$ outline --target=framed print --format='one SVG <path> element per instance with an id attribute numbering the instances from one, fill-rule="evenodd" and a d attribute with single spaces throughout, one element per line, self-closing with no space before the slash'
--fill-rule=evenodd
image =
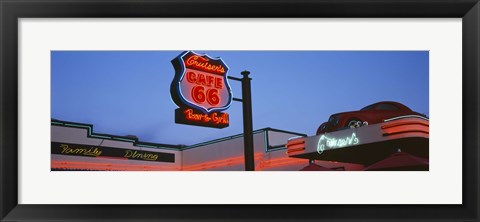
<path id="1" fill-rule="evenodd" d="M 303 2 L 283 1 L 236 2 L 232 1 L 70 1 L 40 1 L 2 1 L 1 118 L 1 198 L 0 213 L 2 221 L 82 220 L 156 220 L 163 221 L 186 220 L 299 220 L 332 221 L 339 220 L 433 221 L 437 220 L 478 221 L 478 43 L 479 1 L 307 1 Z"/>

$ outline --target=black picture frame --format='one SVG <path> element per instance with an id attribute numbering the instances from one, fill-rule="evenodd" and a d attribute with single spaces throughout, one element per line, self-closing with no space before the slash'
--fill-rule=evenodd
<path id="1" fill-rule="evenodd" d="M 145 0 L 141 1 L 129 0 L 110 1 L 106 0 L 95 1 L 89 0 L 0 0 L 1 29 L 0 122 L 0 193 L 1 197 L 0 210 L 1 221 L 119 221 L 123 220 L 142 221 L 146 220 L 171 221 L 190 221 L 194 220 L 213 221 L 261 221 L 265 220 L 280 221 L 369 221 L 373 220 L 388 221 L 479 221 L 479 186 L 478 182 L 479 168 L 478 116 L 479 98 L 479 44 L 480 6 L 477 0 L 363 0 L 260 0 L 256 1 L 220 0 Z M 94 18 L 149 17 L 252 17 L 256 18 L 299 17 L 307 18 L 320 17 L 354 17 L 389 18 L 396 17 L 417 18 L 440 18 L 447 17 L 462 18 L 463 70 L 462 82 L 463 130 L 462 142 L 463 154 L 463 204 L 459 205 L 64 205 L 28 205 L 18 204 L 18 157 L 17 153 L 18 139 L 18 22 L 18 18 L 73 18 L 76 17 Z"/>

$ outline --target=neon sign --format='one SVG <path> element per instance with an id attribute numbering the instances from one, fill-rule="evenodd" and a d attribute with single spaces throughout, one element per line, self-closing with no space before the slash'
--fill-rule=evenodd
<path id="1" fill-rule="evenodd" d="M 126 158 L 137 159 L 152 161 L 154 161 L 158 159 L 158 155 L 153 153 L 142 152 L 134 150 L 126 150 L 125 153 L 124 157 Z"/>
<path id="2" fill-rule="evenodd" d="M 318 154 L 322 154 L 326 149 L 331 149 L 340 148 L 353 145 L 357 145 L 360 142 L 355 133 L 352 133 L 352 135 L 348 137 L 349 136 L 342 138 L 333 138 L 323 135 L 319 138 L 317 146 L 317 150 Z"/>
<path id="3" fill-rule="evenodd" d="M 67 155 L 89 157 L 94 157 L 115 158 L 135 160 L 149 161 L 168 162 L 175 163 L 175 155 L 171 153 L 154 152 L 148 151 L 127 149 L 111 147 L 96 146 L 80 144 L 59 143 L 55 142 L 51 142 L 51 154 Z"/>
<path id="4" fill-rule="evenodd" d="M 229 126 L 228 114 L 220 111 L 228 109 L 232 101 L 232 96 L 231 89 L 227 81 L 228 67 L 221 58 L 212 58 L 205 54 L 200 54 L 190 51 L 186 51 L 181 54 L 172 61 L 176 74 L 172 82 L 170 91 L 172 99 L 179 108 L 175 112 L 175 122 L 182 124 L 202 126 L 218 128 L 223 128 Z"/>
<path id="5" fill-rule="evenodd" d="M 92 156 L 96 157 L 100 155 L 101 155 L 102 151 L 97 148 L 89 147 L 91 148 L 72 148 L 68 146 L 70 145 L 65 144 L 61 144 L 60 146 L 61 150 L 60 153 L 63 154 L 79 155 Z"/>
<path id="6" fill-rule="evenodd" d="M 213 112 L 206 114 L 202 112 L 197 111 L 191 108 L 184 109 L 179 109 L 175 110 L 175 114 L 176 118 L 175 119 L 176 123 L 191 125 L 210 127 L 217 128 L 221 128 L 225 127 L 229 125 L 229 114 L 222 112 Z"/>
<path id="7" fill-rule="evenodd" d="M 209 63 L 209 59 L 196 55 L 188 57 L 188 58 L 185 64 L 187 68 L 192 68 L 201 70 L 206 71 L 214 72 L 215 73 L 224 74 L 225 72 L 225 67 L 221 65 L 217 65 L 211 64 Z"/>

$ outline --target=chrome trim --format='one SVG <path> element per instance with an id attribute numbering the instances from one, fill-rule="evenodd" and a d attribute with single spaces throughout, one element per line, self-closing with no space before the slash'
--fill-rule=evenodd
<path id="1" fill-rule="evenodd" d="M 384 120 L 384 122 L 387 122 L 400 119 L 409 118 L 419 118 L 429 121 L 429 119 L 423 116 L 417 115 L 407 115 L 403 116 L 400 116 Z"/>
<path id="2" fill-rule="evenodd" d="M 301 138 L 304 138 L 304 136 L 294 136 L 296 137 L 292 137 L 287 140 L 288 141 Z"/>

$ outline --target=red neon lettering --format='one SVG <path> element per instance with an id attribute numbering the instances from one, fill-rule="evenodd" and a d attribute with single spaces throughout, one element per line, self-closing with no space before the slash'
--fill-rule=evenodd
<path id="1" fill-rule="evenodd" d="M 193 109 L 188 109 L 184 111 L 185 116 L 187 120 L 198 121 L 208 122 L 212 119 L 206 114 L 195 114 L 193 111 Z"/>
<path id="2" fill-rule="evenodd" d="M 207 86 L 210 86 L 208 87 L 212 86 L 216 78 L 212 77 L 214 76 L 207 75 L 206 79 L 207 78 L 206 84 L 207 82 Z"/>
<path id="3" fill-rule="evenodd" d="M 191 92 L 191 96 L 195 102 L 200 104 L 204 102 L 206 100 L 208 104 L 214 106 L 219 104 L 221 100 L 218 94 L 219 93 L 217 89 L 208 89 L 205 93 L 205 88 L 202 86 L 196 86 L 192 88 Z"/>
<path id="4" fill-rule="evenodd" d="M 193 83 L 209 87 L 214 87 L 220 89 L 224 88 L 223 87 L 223 82 L 221 77 L 217 77 L 209 75 L 206 75 L 201 73 L 197 73 L 189 71 L 186 75 L 187 80 L 189 83 Z"/>
<path id="5" fill-rule="evenodd" d="M 216 89 L 210 89 L 208 90 L 207 91 L 207 101 L 210 105 L 214 106 L 219 104 L 220 101 L 220 97 L 218 95 L 218 90 Z"/>
<path id="6" fill-rule="evenodd" d="M 209 123 L 209 122 L 217 125 L 222 124 L 229 124 L 229 117 L 228 113 L 221 113 L 220 117 L 218 114 L 219 113 L 203 114 L 204 113 L 198 114 L 194 113 L 193 109 L 187 109 L 184 111 L 185 117 L 186 119 L 192 121 L 201 121 L 205 123 Z"/>
<path id="7" fill-rule="evenodd" d="M 192 88 L 191 95 L 194 101 L 198 103 L 202 103 L 204 102 L 206 98 L 204 92 L 204 87 L 200 86 L 196 86 Z"/>
<path id="8" fill-rule="evenodd" d="M 187 75 L 187 81 L 191 83 L 195 83 L 196 81 L 196 76 L 194 72 L 188 72 Z"/>
<path id="9" fill-rule="evenodd" d="M 216 78 L 215 81 L 215 88 L 222 89 L 223 87 L 222 79 L 220 78 Z"/>
<path id="10" fill-rule="evenodd" d="M 207 71 L 221 74 L 225 73 L 225 70 L 223 66 L 221 65 L 216 65 L 210 64 L 208 59 L 195 55 L 186 59 L 185 64 L 190 67 L 193 67 L 197 69 Z"/>
<path id="11" fill-rule="evenodd" d="M 196 83 L 200 85 L 207 85 L 206 82 L 206 80 L 205 75 L 199 74 L 197 80 L 197 82 Z"/>
<path id="12" fill-rule="evenodd" d="M 228 124 L 229 122 L 229 118 L 228 113 L 224 113 L 220 116 L 217 116 L 217 113 L 213 113 L 211 114 L 212 118 L 212 121 L 216 124 Z"/>

